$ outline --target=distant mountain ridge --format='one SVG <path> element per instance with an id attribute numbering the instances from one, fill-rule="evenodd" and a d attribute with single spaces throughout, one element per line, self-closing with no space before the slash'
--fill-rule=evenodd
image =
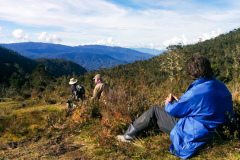
<path id="1" fill-rule="evenodd" d="M 26 57 L 35 59 L 36 58 L 60 58 L 64 59 L 71 60 L 79 64 L 88 70 L 96 70 L 102 68 L 109 68 L 115 66 L 119 64 L 124 64 L 131 63 L 137 60 L 144 60 L 152 58 L 155 55 L 144 53 L 134 50 L 126 48 L 119 47 L 115 47 L 96 45 L 77 46 L 75 47 L 68 46 L 57 44 L 42 43 L 32 42 L 26 42 L 24 43 L 0 44 L 0 46 L 3 46 L 9 49 L 13 50 Z"/>
<path id="2" fill-rule="evenodd" d="M 44 65 L 46 69 L 52 76 L 59 77 L 65 75 L 73 75 L 73 71 L 76 75 L 83 75 L 83 74 L 88 71 L 83 67 L 76 63 L 70 60 L 58 59 L 48 59 L 42 58 L 34 60 L 23 56 L 11 50 L 0 46 L 0 70 L 1 68 L 0 84 L 3 83 L 9 83 L 9 79 L 12 75 L 14 73 L 20 77 L 25 77 L 26 75 L 30 75 L 37 65 L 42 64 Z"/>

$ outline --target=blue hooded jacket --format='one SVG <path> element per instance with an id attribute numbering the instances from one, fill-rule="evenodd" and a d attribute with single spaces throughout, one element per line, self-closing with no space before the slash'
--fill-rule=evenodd
<path id="1" fill-rule="evenodd" d="M 212 79 L 208 78 L 202 78 L 195 81 L 190 85 L 185 93 L 181 96 L 180 100 L 173 104 L 169 103 L 165 106 L 166 112 L 175 117 L 181 118 L 172 130 L 170 136 L 172 143 L 170 147 L 170 151 L 181 158 L 185 159 L 189 158 L 200 149 L 208 142 L 212 140 L 215 133 L 215 129 L 217 129 L 224 124 L 230 123 L 230 121 L 234 119 L 232 95 L 224 84 L 213 77 Z M 232 117 L 229 119 L 227 115 Z"/>

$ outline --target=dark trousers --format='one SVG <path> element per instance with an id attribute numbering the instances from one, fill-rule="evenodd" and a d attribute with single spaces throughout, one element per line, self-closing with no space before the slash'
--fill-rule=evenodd
<path id="1" fill-rule="evenodd" d="M 147 129 L 151 129 L 152 127 L 156 127 L 161 131 L 165 133 L 170 134 L 170 133 L 173 128 L 177 123 L 180 118 L 174 117 L 169 114 L 165 111 L 165 108 L 162 108 L 158 106 L 154 106 L 145 112 L 137 119 L 133 122 L 133 126 L 137 129 L 138 132 L 140 132 Z"/>

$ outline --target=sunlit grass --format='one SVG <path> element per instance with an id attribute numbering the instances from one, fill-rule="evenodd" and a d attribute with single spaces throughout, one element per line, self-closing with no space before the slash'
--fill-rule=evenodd
<path id="1" fill-rule="evenodd" d="M 167 84 L 163 83 L 161 88 L 157 88 L 151 91 L 146 89 L 144 94 L 140 92 L 136 93 L 127 92 L 120 88 L 116 88 L 116 93 L 108 103 L 96 103 L 87 99 L 85 103 L 80 105 L 70 116 L 65 117 L 65 103 L 49 104 L 40 102 L 35 100 L 15 101 L 10 101 L 0 102 L 0 128 L 0 159 L 29 159 L 30 156 L 33 159 L 121 159 L 179 159 L 179 157 L 172 155 L 169 150 L 171 142 L 169 135 L 156 131 L 149 131 L 140 135 L 131 143 L 123 143 L 116 140 L 117 134 L 123 134 L 131 120 L 138 117 L 144 111 L 153 105 L 162 105 L 163 95 L 167 94 Z M 240 159 L 239 155 L 240 153 L 236 148 L 240 148 L 239 138 L 236 136 L 231 136 L 226 141 L 220 137 L 216 138 L 213 142 L 197 153 L 192 159 Z M 239 110 L 239 97 L 237 93 L 233 96 L 235 109 Z M 153 95 L 156 93 L 161 95 L 159 96 Z M 175 93 L 179 95 L 180 90 Z"/>

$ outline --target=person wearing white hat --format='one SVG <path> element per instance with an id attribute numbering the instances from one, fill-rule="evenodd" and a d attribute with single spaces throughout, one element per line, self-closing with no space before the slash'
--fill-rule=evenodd
<path id="1" fill-rule="evenodd" d="M 69 82 L 70 86 L 71 84 L 71 89 L 72 95 L 67 101 L 67 109 L 69 110 L 71 107 L 70 103 L 72 103 L 74 101 L 78 102 L 79 100 L 83 101 L 85 96 L 85 90 L 83 86 L 81 85 L 77 85 L 77 79 L 73 78 L 71 78 Z"/>

